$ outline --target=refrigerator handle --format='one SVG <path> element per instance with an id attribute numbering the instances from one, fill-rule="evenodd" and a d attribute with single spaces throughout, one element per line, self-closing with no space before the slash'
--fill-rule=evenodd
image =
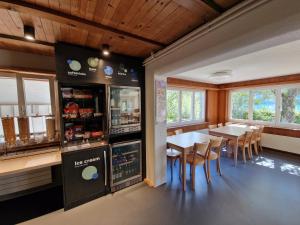
<path id="1" fill-rule="evenodd" d="M 107 162 L 106 149 L 104 152 L 104 160 L 105 174 L 105 186 L 107 186 Z"/>

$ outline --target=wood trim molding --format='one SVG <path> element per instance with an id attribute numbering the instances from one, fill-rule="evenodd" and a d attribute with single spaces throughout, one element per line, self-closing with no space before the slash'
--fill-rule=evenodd
<path id="1" fill-rule="evenodd" d="M 277 127 L 265 127 L 263 133 L 278 135 L 283 136 L 299 138 L 300 136 L 300 130 L 298 129 L 279 128 Z"/>
<path id="2" fill-rule="evenodd" d="M 187 88 L 203 89 L 208 90 L 219 90 L 218 85 L 207 83 L 193 81 L 181 79 L 169 77 L 168 76 L 167 81 L 168 86 L 174 87 Z"/>
<path id="3" fill-rule="evenodd" d="M 23 74 L 39 76 L 46 76 L 55 77 L 56 75 L 55 71 L 42 70 L 36 69 L 32 69 L 20 67 L 0 67 L 0 72 L 6 73 Z"/>
<path id="4" fill-rule="evenodd" d="M 108 26 L 103 24 L 88 20 L 75 16 L 64 13 L 60 11 L 55 10 L 45 7 L 29 3 L 24 1 L 10 0 L 0 0 L 0 8 L 8 10 L 12 10 L 21 13 L 44 18 L 49 20 L 68 25 L 82 29 L 86 30 L 92 33 L 100 33 L 107 32 L 133 39 L 159 47 L 166 47 L 166 44 L 153 40 L 134 34 Z"/>
<path id="5" fill-rule="evenodd" d="M 225 84 L 218 85 L 218 88 L 222 90 L 231 89 L 242 88 L 260 86 L 285 84 L 296 83 L 300 83 L 300 74 L 295 74 L 291 75 L 281 76 L 276 77 L 266 78 L 253 80 L 247 81 L 237 82 Z"/>
<path id="6" fill-rule="evenodd" d="M 208 128 L 208 122 L 202 122 L 202 123 L 187 125 L 179 125 L 175 127 L 171 127 L 167 129 L 167 132 L 173 132 L 178 129 L 182 129 L 184 133 L 185 132 L 188 132 L 204 129 Z"/>

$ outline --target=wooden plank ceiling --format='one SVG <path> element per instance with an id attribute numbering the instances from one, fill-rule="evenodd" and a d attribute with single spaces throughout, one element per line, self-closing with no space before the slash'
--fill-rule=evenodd
<path id="1" fill-rule="evenodd" d="M 100 49 L 102 44 L 109 44 L 113 52 L 140 57 L 147 57 L 152 53 L 168 45 L 198 27 L 212 20 L 243 0 L 26 0 L 24 1 L 0 1 L 0 48 L 29 52 L 46 55 L 54 55 L 53 43 L 60 41 Z M 24 41 L 23 25 L 29 25 L 34 26 L 36 34 L 36 42 Z"/>

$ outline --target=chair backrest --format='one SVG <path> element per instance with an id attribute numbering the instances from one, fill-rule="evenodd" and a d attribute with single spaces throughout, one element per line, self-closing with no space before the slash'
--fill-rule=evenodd
<path id="1" fill-rule="evenodd" d="M 260 133 L 259 134 L 259 129 L 254 129 L 251 137 L 251 142 L 255 142 L 258 137 L 259 137 Z"/>
<path id="2" fill-rule="evenodd" d="M 233 124 L 232 122 L 226 122 L 225 125 L 227 126 Z"/>
<path id="3" fill-rule="evenodd" d="M 197 152 L 201 153 L 201 155 L 203 155 L 205 159 L 205 160 L 209 158 L 209 156 L 211 149 L 211 140 L 208 141 L 210 142 L 204 143 L 194 143 L 193 149 L 192 152 L 193 158 L 193 162 L 195 162 L 195 159 L 197 155 Z"/>
<path id="4" fill-rule="evenodd" d="M 243 144 L 244 146 L 248 143 L 250 143 L 252 136 L 253 132 L 251 131 L 246 131 Z"/>
<path id="5" fill-rule="evenodd" d="M 167 136 L 172 136 L 176 134 L 172 131 L 168 131 L 167 134 Z"/>
<path id="6" fill-rule="evenodd" d="M 211 136 L 210 138 L 211 144 L 211 148 L 216 148 L 221 147 L 222 143 L 223 137 Z"/>
<path id="7" fill-rule="evenodd" d="M 183 133 L 183 130 L 182 129 L 178 129 L 174 131 L 176 135 Z"/>
<path id="8" fill-rule="evenodd" d="M 220 154 L 222 145 L 223 137 L 211 136 L 210 138 L 211 144 L 211 148 L 215 150 L 218 155 Z"/>
<path id="9" fill-rule="evenodd" d="M 216 128 L 217 128 L 217 125 L 215 123 L 214 125 L 210 125 L 208 126 L 209 130 Z"/>
<path id="10" fill-rule="evenodd" d="M 223 127 L 223 123 L 220 123 L 216 126 L 220 127 Z"/>

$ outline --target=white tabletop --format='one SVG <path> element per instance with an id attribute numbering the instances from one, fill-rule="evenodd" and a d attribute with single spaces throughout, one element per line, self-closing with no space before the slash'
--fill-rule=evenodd
<path id="1" fill-rule="evenodd" d="M 209 141 L 210 137 L 210 135 L 200 133 L 196 132 L 186 132 L 188 133 L 184 133 L 167 137 L 167 143 L 170 144 L 175 145 L 179 147 L 184 149 L 192 147 L 194 144 L 195 143 L 204 143 Z"/>
<path id="2" fill-rule="evenodd" d="M 244 135 L 246 131 L 251 131 L 258 128 L 254 126 L 250 126 L 242 124 L 233 124 L 229 125 L 212 129 L 208 132 L 213 135 L 214 133 L 223 134 L 229 135 L 235 137 L 239 137 Z"/>

